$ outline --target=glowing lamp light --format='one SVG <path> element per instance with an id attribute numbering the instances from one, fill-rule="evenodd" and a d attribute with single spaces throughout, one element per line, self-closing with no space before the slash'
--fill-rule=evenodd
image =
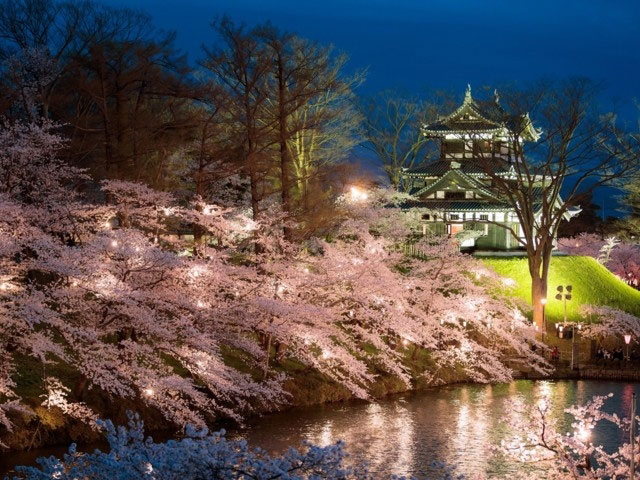
<path id="1" fill-rule="evenodd" d="M 117 247 L 118 246 L 118 242 L 116 240 L 112 240 L 111 242 L 111 246 L 113 247 Z"/>
<path id="2" fill-rule="evenodd" d="M 308 274 L 309 272 L 309 268 L 307 267 L 306 266 L 303 270 L 305 274 Z"/>
<path id="3" fill-rule="evenodd" d="M 409 342 L 407 339 L 403 339 L 402 342 L 403 345 L 406 346 L 410 343 Z"/>
<path id="4" fill-rule="evenodd" d="M 9 284 L 5 282 L 1 282 L 3 283 L 0 283 L 0 290 L 5 291 L 9 289 Z"/>
<path id="5" fill-rule="evenodd" d="M 624 340 L 627 345 L 629 345 L 631 340 L 631 336 L 630 334 L 626 334 L 625 336 L 624 334 Z"/>
<path id="6" fill-rule="evenodd" d="M 564 328 L 563 325 L 560 325 L 558 328 L 560 332 L 562 332 Z"/>
<path id="7" fill-rule="evenodd" d="M 327 350 L 323 350 L 322 354 L 322 358 L 324 359 L 328 359 L 332 357 L 332 353 Z"/>
<path id="8" fill-rule="evenodd" d="M 547 304 L 547 300 L 546 298 L 542 298 L 540 301 L 540 302 L 543 306 Z"/>
<path id="9" fill-rule="evenodd" d="M 105 228 L 110 229 L 111 227 L 111 221 L 109 220 L 107 220 L 104 225 Z"/>
<path id="10" fill-rule="evenodd" d="M 153 396 L 155 392 L 154 391 L 152 388 L 147 388 L 145 389 L 144 390 L 144 395 L 148 397 L 149 397 Z"/>
<path id="11" fill-rule="evenodd" d="M 444 325 L 444 319 L 440 319 L 440 325 Z"/>
<path id="12" fill-rule="evenodd" d="M 590 436 L 591 432 L 588 428 L 584 426 L 580 426 L 578 430 L 576 432 L 576 437 L 578 437 L 583 442 L 588 440 Z"/>
<path id="13" fill-rule="evenodd" d="M 577 327 L 579 331 L 581 330 L 582 326 L 582 324 L 578 324 Z"/>
<path id="14" fill-rule="evenodd" d="M 352 186 L 350 189 L 351 200 L 354 201 L 364 201 L 368 199 L 368 193 L 356 186 Z"/>
<path id="15" fill-rule="evenodd" d="M 200 301 L 197 302 L 197 307 L 200 308 L 204 308 L 205 306 L 204 302 Z"/>
<path id="16" fill-rule="evenodd" d="M 463 322 L 463 327 L 466 327 L 467 326 L 467 322 L 465 319 Z"/>

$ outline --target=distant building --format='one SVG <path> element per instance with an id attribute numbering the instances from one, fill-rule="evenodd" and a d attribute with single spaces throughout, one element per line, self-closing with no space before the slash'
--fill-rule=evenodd
<path id="1" fill-rule="evenodd" d="M 429 230 L 438 234 L 447 234 L 460 238 L 461 248 L 488 250 L 507 250 L 520 248 L 521 244 L 511 231 L 503 227 L 509 227 L 522 239 L 521 228 L 513 209 L 492 187 L 492 179 L 485 173 L 488 168 L 507 179 L 513 175 L 513 162 L 523 160 L 516 159 L 512 149 L 515 136 L 507 121 L 507 116 L 501 106 L 496 92 L 493 99 L 488 101 L 477 101 L 472 98 L 469 85 L 461 106 L 449 115 L 431 124 L 423 126 L 423 135 L 440 141 L 440 157 L 436 161 L 403 171 L 403 183 L 416 200 L 406 203 L 406 208 L 423 210 L 423 232 Z M 537 141 L 540 135 L 527 116 L 518 118 L 520 130 L 524 124 L 524 131 L 517 136 L 522 141 Z M 542 190 L 538 188 L 533 193 L 540 195 Z"/>

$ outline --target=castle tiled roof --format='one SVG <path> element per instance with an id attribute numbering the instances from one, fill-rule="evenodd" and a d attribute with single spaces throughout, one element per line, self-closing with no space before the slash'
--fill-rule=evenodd
<path id="1" fill-rule="evenodd" d="M 460 107 L 450 114 L 428 125 L 424 125 L 422 130 L 424 135 L 430 137 L 441 137 L 449 133 L 478 133 L 501 134 L 507 130 L 512 132 L 516 131 L 528 139 L 537 140 L 540 133 L 532 126 L 528 115 L 510 115 L 503 109 L 499 103 L 497 92 L 494 93 L 494 100 L 479 101 L 472 98 L 470 86 L 468 86 L 463 102 Z"/>
<path id="2" fill-rule="evenodd" d="M 402 209 L 421 208 L 443 211 L 465 212 L 482 211 L 480 212 L 491 211 L 503 211 L 512 209 L 507 203 L 499 202 L 472 200 L 438 200 L 429 199 L 425 200 L 408 200 L 401 205 Z"/>
<path id="3" fill-rule="evenodd" d="M 439 176 L 444 174 L 451 169 L 451 162 L 456 161 L 460 165 L 459 169 L 464 173 L 468 175 L 479 175 L 485 172 L 484 168 L 487 167 L 497 173 L 504 173 L 508 172 L 510 168 L 508 162 L 499 158 L 477 160 L 479 159 L 439 160 L 434 162 L 420 165 L 411 169 L 406 170 L 404 174 L 408 176 Z"/>

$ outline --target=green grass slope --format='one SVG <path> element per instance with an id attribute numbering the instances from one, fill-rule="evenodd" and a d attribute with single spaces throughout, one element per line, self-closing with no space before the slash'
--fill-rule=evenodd
<path id="1" fill-rule="evenodd" d="M 573 299 L 567 303 L 567 314 L 570 321 L 580 320 L 579 307 L 584 304 L 607 305 L 640 316 L 640 292 L 628 286 L 595 260 L 591 257 L 575 256 L 552 256 L 548 287 L 547 319 L 551 321 L 563 321 L 563 302 L 555 299 L 557 285 L 573 285 Z M 487 265 L 492 268 L 501 276 L 512 278 L 517 283 L 507 293 L 531 302 L 531 283 L 526 258 L 489 257 L 481 260 Z"/>

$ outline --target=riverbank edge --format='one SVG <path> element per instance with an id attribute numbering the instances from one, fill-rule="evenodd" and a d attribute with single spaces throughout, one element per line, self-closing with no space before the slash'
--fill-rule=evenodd
<path id="1" fill-rule="evenodd" d="M 87 425 L 66 416 L 58 408 L 48 409 L 34 405 L 35 416 L 17 415 L 12 418 L 16 425 L 12 433 L 5 434 L 0 439 L 9 449 L 3 449 L 2 454 L 40 448 L 66 446 L 73 442 L 79 445 L 95 444 L 103 438 L 103 434 L 90 429 Z M 262 405 L 246 416 L 246 421 L 251 422 L 263 416 L 278 412 L 284 412 L 300 407 L 364 400 L 359 399 L 343 386 L 329 380 L 321 375 L 311 375 L 307 372 L 287 379 L 283 386 L 290 396 L 288 403 L 277 405 Z M 531 370 L 515 370 L 513 380 L 575 380 L 640 381 L 640 370 L 632 369 L 610 369 L 589 365 L 576 370 L 561 366 L 549 375 L 543 375 Z M 458 384 L 476 384 L 458 371 L 441 372 L 439 385 L 434 385 L 419 377 L 409 386 L 396 377 L 389 375 L 381 375 L 371 388 L 371 401 L 395 395 L 431 390 Z M 169 426 L 159 413 L 136 403 L 123 401 L 112 404 L 113 408 L 109 408 L 110 417 L 118 424 L 124 424 L 127 410 L 140 412 L 145 421 L 147 435 L 165 437 L 171 435 L 176 429 Z M 212 431 L 231 425 L 230 419 L 222 419 L 211 425 Z"/>
<path id="2" fill-rule="evenodd" d="M 543 379 L 556 380 L 590 380 L 613 381 L 623 381 L 636 382 L 640 383 L 640 369 L 630 368 L 617 369 L 615 368 L 605 368 L 595 365 L 588 365 L 572 370 L 567 366 L 559 367 L 549 376 L 537 376 L 535 372 L 526 372 L 516 378 L 518 379 L 541 380 Z"/>
<path id="3" fill-rule="evenodd" d="M 41 406 L 41 398 L 26 398 L 25 402 L 33 413 L 12 412 L 10 418 L 14 424 L 13 432 L 4 431 L 0 437 L 0 441 L 9 448 L 0 449 L 0 454 L 52 447 L 67 446 L 72 442 L 80 446 L 99 443 L 104 437 L 102 433 L 94 430 L 87 424 L 67 416 L 58 407 L 48 408 Z M 245 421 L 249 422 L 266 415 L 290 410 L 294 408 L 361 400 L 344 386 L 311 369 L 293 372 L 285 381 L 283 385 L 289 400 L 281 404 L 255 404 L 250 411 L 245 412 Z M 109 418 L 117 425 L 127 424 L 127 411 L 137 411 L 145 423 L 146 434 L 160 438 L 170 437 L 177 429 L 168 423 L 159 411 L 150 408 L 139 401 L 122 399 L 114 401 L 101 397 L 100 392 L 94 389 L 86 393 L 83 399 L 102 418 Z M 456 370 L 439 370 L 438 375 L 438 385 L 433 385 L 423 376 L 414 376 L 410 386 L 393 375 L 379 373 L 377 380 L 372 384 L 369 390 L 371 401 L 393 395 L 423 391 L 444 386 L 470 382 L 467 376 Z M 210 429 L 214 431 L 233 424 L 232 419 L 222 418 L 210 425 Z"/>

